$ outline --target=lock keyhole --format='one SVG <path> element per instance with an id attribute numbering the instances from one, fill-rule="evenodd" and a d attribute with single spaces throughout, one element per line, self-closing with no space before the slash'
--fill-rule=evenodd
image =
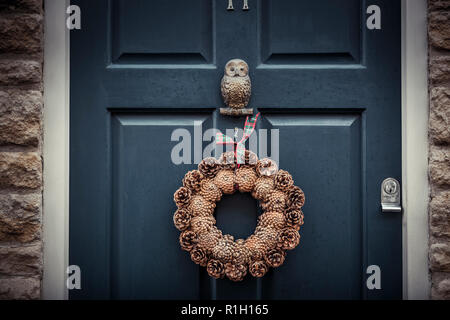
<path id="1" fill-rule="evenodd" d="M 386 193 L 391 195 L 396 193 L 397 189 L 397 186 L 395 182 L 393 181 L 387 181 L 384 187 L 384 189 Z"/>

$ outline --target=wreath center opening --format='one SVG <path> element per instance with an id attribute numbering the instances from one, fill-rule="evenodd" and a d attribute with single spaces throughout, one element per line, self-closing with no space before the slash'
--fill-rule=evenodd
<path id="1" fill-rule="evenodd" d="M 230 195 L 224 195 L 221 200 L 222 201 L 217 202 L 215 211 L 216 225 L 224 234 L 230 234 L 236 239 L 240 238 L 245 239 L 254 233 L 257 224 L 257 220 L 260 213 L 258 209 L 258 201 L 252 197 L 250 193 L 237 193 Z"/>

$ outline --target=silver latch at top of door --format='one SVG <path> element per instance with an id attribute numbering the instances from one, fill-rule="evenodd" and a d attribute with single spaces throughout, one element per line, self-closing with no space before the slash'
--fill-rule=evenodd
<path id="1" fill-rule="evenodd" d="M 387 178 L 382 182 L 381 187 L 381 204 L 382 212 L 401 212 L 402 210 L 400 202 L 400 184 L 396 179 L 392 178 Z"/>

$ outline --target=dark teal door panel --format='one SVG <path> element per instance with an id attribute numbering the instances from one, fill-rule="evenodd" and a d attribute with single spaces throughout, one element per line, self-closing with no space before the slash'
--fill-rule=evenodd
<path id="1" fill-rule="evenodd" d="M 71 3 L 81 6 L 83 28 L 71 31 L 70 263 L 80 266 L 82 273 L 82 289 L 69 292 L 72 299 L 398 299 L 402 297 L 402 248 L 401 215 L 380 213 L 380 184 L 387 177 L 401 178 L 400 1 L 377 0 L 382 12 L 382 30 L 366 29 L 366 0 L 249 0 L 250 11 L 241 11 L 239 0 L 234 2 L 235 11 L 227 11 L 227 0 L 94 0 L 78 0 Z M 172 197 L 186 171 L 194 169 L 199 156 L 194 149 L 196 142 L 205 147 L 212 141 L 196 141 L 197 130 L 242 128 L 245 119 L 221 116 L 217 109 L 223 105 L 219 87 L 225 63 L 232 58 L 242 58 L 249 63 L 252 82 L 251 107 L 262 113 L 256 129 L 279 129 L 279 165 L 290 173 L 306 194 L 305 219 L 299 246 L 288 254 L 285 264 L 260 279 L 249 277 L 239 283 L 223 280 L 213 280 L 179 248 L 177 230 L 173 227 L 172 216 L 176 209 Z M 248 193 L 223 197 L 216 207 L 217 226 L 239 238 L 252 234 L 260 211 L 255 200 Z M 185 164 L 174 164 L 171 158 L 172 148 L 180 142 L 171 136 L 177 128 L 190 134 L 189 161 Z M 381 290 L 368 290 L 366 268 L 377 264 L 381 270 Z"/>

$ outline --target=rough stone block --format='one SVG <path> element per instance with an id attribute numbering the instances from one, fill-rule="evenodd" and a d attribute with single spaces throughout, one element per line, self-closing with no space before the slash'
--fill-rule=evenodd
<path id="1" fill-rule="evenodd" d="M 442 87 L 435 87 L 430 90 L 430 107 L 429 130 L 429 134 L 431 139 L 436 143 L 450 143 L 450 89 Z"/>
<path id="2" fill-rule="evenodd" d="M 27 194 L 23 195 L 17 194 L 10 194 L 0 195 L 0 242 L 7 243 L 27 243 L 41 239 L 41 221 L 42 199 L 42 195 L 40 194 Z"/>
<path id="3" fill-rule="evenodd" d="M 428 0 L 428 5 L 429 11 L 441 10 L 445 10 L 450 9 L 450 0 Z"/>
<path id="4" fill-rule="evenodd" d="M 42 15 L 36 14 L 14 14 L 10 15 L 0 15 L 0 52 L 11 53 L 36 53 L 42 51 L 43 39 L 43 19 Z"/>
<path id="5" fill-rule="evenodd" d="M 41 276 L 42 268 L 42 248 L 40 243 L 32 246 L 12 247 L 0 247 L 0 274 L 6 275 L 17 276 Z"/>
<path id="6" fill-rule="evenodd" d="M 0 299 L 7 300 L 34 300 L 40 298 L 40 284 L 41 286 L 40 278 L 36 277 L 30 277 L 26 278 L 22 277 L 13 277 L 11 278 L 0 278 Z"/>
<path id="7" fill-rule="evenodd" d="M 42 182 L 42 168 L 41 157 L 35 152 L 0 152 L 0 188 L 9 188 L 32 189 L 40 189 Z"/>
<path id="8" fill-rule="evenodd" d="M 437 242 L 430 245 L 430 266 L 431 270 L 436 271 L 446 272 L 450 272 L 450 244 L 446 242 Z"/>
<path id="9" fill-rule="evenodd" d="M 42 93 L 39 91 L 28 91 L 14 90 L 0 91 L 0 145 L 11 145 L 9 144 L 28 146 L 38 146 L 41 138 L 42 113 L 43 103 Z"/>
<path id="10" fill-rule="evenodd" d="M 430 211 L 430 231 L 431 235 L 438 238 L 443 237 L 450 238 L 450 191 L 446 191 L 438 192 L 431 200 L 429 209 Z"/>
<path id="11" fill-rule="evenodd" d="M 3 59 L 0 62 L 0 85 L 20 85 L 41 83 L 42 79 L 42 65 L 39 61 L 27 60 Z"/>
<path id="12" fill-rule="evenodd" d="M 450 186 L 450 148 L 441 146 L 431 146 L 430 150 L 429 159 L 429 175 L 432 185 L 441 186 Z"/>
<path id="13" fill-rule="evenodd" d="M 432 299 L 439 300 L 450 300 L 450 274 L 446 273 L 442 273 L 436 272 L 432 274 L 432 286 L 431 295 Z"/>
<path id="14" fill-rule="evenodd" d="M 3 0 L 1 1 L 0 2 L 0 13 L 9 13 L 13 12 L 15 13 L 19 12 L 30 13 L 41 13 L 43 10 L 43 0 Z"/>
<path id="15" fill-rule="evenodd" d="M 428 31 L 430 44 L 436 48 L 450 50 L 450 12 L 446 11 L 434 11 L 428 14 L 428 19 L 429 23 L 428 24 Z"/>
<path id="16" fill-rule="evenodd" d="M 430 68 L 429 78 L 431 79 L 432 83 L 439 83 L 446 82 L 450 81 L 450 56 L 436 56 L 434 57 L 430 57 L 430 62 L 429 60 Z"/>

